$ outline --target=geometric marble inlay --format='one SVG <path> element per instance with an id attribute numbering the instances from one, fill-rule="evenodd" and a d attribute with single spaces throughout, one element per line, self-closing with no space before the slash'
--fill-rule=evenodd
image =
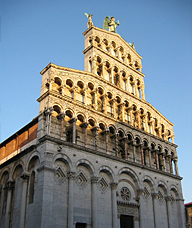
<path id="1" fill-rule="evenodd" d="M 56 180 L 60 183 L 62 183 L 66 177 L 66 176 L 61 168 L 60 167 L 56 169 L 58 170 L 55 171 L 55 176 Z"/>
<path id="2" fill-rule="evenodd" d="M 105 192 L 109 186 L 106 180 L 102 177 L 98 182 L 98 185 L 99 189 L 103 192 Z"/>
<path id="3" fill-rule="evenodd" d="M 76 181 L 80 188 L 84 188 L 88 182 L 88 180 L 84 174 L 82 173 L 84 172 L 81 172 L 77 175 L 76 180 Z"/>
<path id="4" fill-rule="evenodd" d="M 148 199 L 150 195 L 150 194 L 147 188 L 145 186 L 144 188 L 143 195 L 145 199 Z"/>

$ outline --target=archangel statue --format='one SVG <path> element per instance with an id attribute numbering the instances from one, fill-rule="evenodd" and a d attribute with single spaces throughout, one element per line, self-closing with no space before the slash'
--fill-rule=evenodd
<path id="1" fill-rule="evenodd" d="M 107 17 L 105 17 L 103 25 L 103 29 L 107 30 L 108 28 L 110 32 L 115 32 L 116 34 L 117 30 L 116 32 L 116 27 L 120 24 L 119 21 L 115 22 L 115 18 L 113 17 L 112 17 L 109 19 L 108 15 Z"/>
<path id="2" fill-rule="evenodd" d="M 89 14 L 85 13 L 86 17 L 87 15 L 88 20 L 87 24 L 87 28 L 89 28 L 93 26 L 92 18 L 93 14 Z"/>

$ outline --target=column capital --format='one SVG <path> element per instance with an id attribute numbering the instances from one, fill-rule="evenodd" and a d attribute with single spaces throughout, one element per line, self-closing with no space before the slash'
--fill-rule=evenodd
<path id="1" fill-rule="evenodd" d="M 178 162 L 178 157 L 174 157 L 173 160 L 174 162 Z"/>
<path id="2" fill-rule="evenodd" d="M 75 172 L 68 172 L 67 175 L 68 180 L 69 179 L 73 179 L 74 181 L 76 174 Z"/>
<path id="3" fill-rule="evenodd" d="M 90 123 L 85 122 L 81 124 L 80 127 L 83 128 L 87 128 L 89 124 Z"/>
<path id="4" fill-rule="evenodd" d="M 99 178 L 100 177 L 94 176 L 92 176 L 91 179 L 91 183 L 94 184 L 98 182 Z"/>
<path id="5" fill-rule="evenodd" d="M 54 109 L 52 108 L 54 107 L 49 107 L 47 108 L 46 108 L 44 112 L 46 116 L 47 115 L 52 115 Z"/>
<path id="6" fill-rule="evenodd" d="M 104 131 L 105 131 L 106 134 L 109 134 L 109 127 L 106 127 Z"/>
<path id="7" fill-rule="evenodd" d="M 154 199 L 158 198 L 158 193 L 151 193 L 152 198 Z"/>
<path id="8" fill-rule="evenodd" d="M 30 176 L 31 175 L 27 172 L 23 172 L 20 177 L 24 180 L 28 180 Z"/>
<path id="9" fill-rule="evenodd" d="M 10 190 L 14 188 L 15 182 L 13 179 L 11 179 L 7 181 L 7 186 L 6 187 Z"/>
<path id="10" fill-rule="evenodd" d="M 116 182 L 111 182 L 110 185 L 112 190 L 116 190 L 116 189 L 118 185 L 118 183 Z"/>
<path id="11" fill-rule="evenodd" d="M 97 132 L 99 129 L 99 128 L 100 127 L 96 126 L 92 128 L 91 131 Z"/>
<path id="12" fill-rule="evenodd" d="M 71 123 L 76 123 L 77 119 L 78 118 L 73 117 L 75 118 L 70 118 L 72 119 L 68 122 Z"/>
<path id="13" fill-rule="evenodd" d="M 140 200 L 140 197 L 143 192 L 143 189 L 138 189 L 136 190 L 137 194 L 135 200 L 138 201 Z"/>
<path id="14" fill-rule="evenodd" d="M 167 201 L 171 201 L 172 199 L 172 197 L 170 196 L 166 196 L 163 198 Z"/>
<path id="15" fill-rule="evenodd" d="M 60 113 L 57 117 L 58 119 L 63 120 L 65 117 L 65 113 Z"/>

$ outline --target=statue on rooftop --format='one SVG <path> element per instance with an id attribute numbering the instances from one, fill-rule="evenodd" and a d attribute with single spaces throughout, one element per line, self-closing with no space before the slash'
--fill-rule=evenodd
<path id="1" fill-rule="evenodd" d="M 103 25 L 103 29 L 107 30 L 108 28 L 110 32 L 115 32 L 116 34 L 117 30 L 116 32 L 116 27 L 120 24 L 119 21 L 115 22 L 115 18 L 113 17 L 110 18 L 110 21 L 109 19 L 108 15 L 107 17 L 105 17 Z"/>
<path id="2" fill-rule="evenodd" d="M 88 20 L 87 24 L 87 28 L 89 28 L 93 26 L 92 18 L 93 14 L 89 14 L 85 13 L 86 17 L 87 15 Z"/>

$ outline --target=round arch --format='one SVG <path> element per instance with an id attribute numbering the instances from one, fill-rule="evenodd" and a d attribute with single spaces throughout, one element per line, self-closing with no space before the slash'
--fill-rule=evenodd
<path id="1" fill-rule="evenodd" d="M 120 169 L 118 173 L 117 178 L 119 181 L 120 174 L 125 173 L 129 175 L 133 180 L 136 186 L 136 189 L 140 189 L 141 184 L 140 183 L 139 179 L 134 171 L 129 168 L 125 167 L 121 169 Z"/>
<path id="2" fill-rule="evenodd" d="M 76 170 L 79 165 L 83 165 L 87 168 L 88 168 L 89 171 L 91 175 L 94 175 L 95 171 L 94 167 L 91 162 L 86 159 L 81 159 L 77 161 L 74 168 Z"/>
<path id="3" fill-rule="evenodd" d="M 68 173 L 69 172 L 73 170 L 73 166 L 71 161 L 69 157 L 67 155 L 59 153 L 60 154 L 57 154 L 54 156 L 52 165 L 54 166 L 54 165 L 57 160 L 60 160 L 63 161 L 67 166 L 68 171 L 67 169 Z"/>
<path id="4" fill-rule="evenodd" d="M 100 167 L 98 171 L 98 174 L 97 174 L 99 177 L 99 173 L 103 171 L 109 175 L 110 179 L 111 182 L 115 182 L 115 175 L 111 168 L 105 165 L 104 165 Z"/>

